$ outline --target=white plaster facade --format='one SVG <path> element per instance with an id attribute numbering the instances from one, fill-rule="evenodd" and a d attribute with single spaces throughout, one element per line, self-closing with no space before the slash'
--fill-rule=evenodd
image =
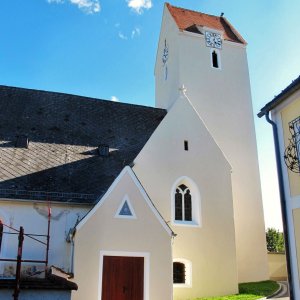
<path id="1" fill-rule="evenodd" d="M 268 278 L 268 272 L 263 211 L 260 184 L 256 143 L 246 51 L 246 45 L 224 40 L 221 50 L 217 50 L 219 54 L 220 68 L 213 68 L 211 64 L 211 48 L 206 46 L 204 35 L 185 31 L 180 31 L 169 11 L 165 4 L 155 68 L 156 90 L 156 107 L 170 109 L 177 98 L 176 94 L 180 86 L 184 85 L 187 90 L 187 96 L 205 123 L 209 131 L 232 167 L 232 184 L 238 271 L 239 282 L 244 282 L 264 280 Z M 167 44 L 169 57 L 167 61 L 168 69 L 168 77 L 165 81 L 163 69 L 162 55 L 165 44 Z"/>
<path id="2" fill-rule="evenodd" d="M 49 261 L 48 266 L 54 266 L 58 267 L 66 272 L 72 272 L 71 251 L 71 243 L 67 243 L 67 237 L 70 230 L 76 225 L 76 221 L 82 219 L 85 214 L 89 211 L 89 207 L 55 203 L 51 203 L 50 241 L 49 256 Z M 48 221 L 48 203 L 39 202 L 0 200 L 0 215 L 2 222 L 17 230 L 22 226 L 25 234 L 30 234 L 47 235 Z M 23 259 L 40 260 L 45 260 L 46 256 L 46 246 L 27 237 L 25 237 L 23 244 Z M 18 235 L 10 235 L 4 234 L 2 243 L 1 258 L 8 258 L 15 259 L 17 255 L 18 245 Z M 0 262 L 0 274 L 5 277 L 14 275 L 15 267 L 15 263 L 11 262 Z M 24 263 L 23 266 L 34 266 L 38 269 L 43 269 L 45 265 L 36 263 Z M 4 271 L 12 266 L 13 273 L 9 275 Z M 4 227 L 5 232 L 14 233 L 14 230 Z M 42 241 L 46 243 L 46 237 L 35 237 Z"/>
<path id="3" fill-rule="evenodd" d="M 172 227 L 173 231 L 177 234 L 173 246 L 173 260 L 182 259 L 189 261 L 192 267 L 191 282 L 186 285 L 174 285 L 174 299 L 191 299 L 202 296 L 233 294 L 238 292 L 233 207 L 231 185 L 231 167 L 196 111 L 186 96 L 182 93 L 159 126 L 135 160 L 133 169 L 150 197 L 164 218 Z M 188 222 L 176 222 L 172 213 L 174 202 L 174 186 L 184 182 L 191 190 L 191 194 L 194 199 L 193 208 L 199 217 Z M 188 141 L 189 151 L 184 150 L 184 141 Z M 212 283 L 218 281 L 218 286 Z"/>

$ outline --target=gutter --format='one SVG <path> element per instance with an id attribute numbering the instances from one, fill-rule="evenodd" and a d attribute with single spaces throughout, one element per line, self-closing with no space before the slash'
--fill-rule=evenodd
<path id="1" fill-rule="evenodd" d="M 271 120 L 269 115 L 270 111 L 268 110 L 259 112 L 258 117 L 261 118 L 264 114 L 268 123 L 272 125 L 273 134 L 274 140 L 275 152 L 276 162 L 278 177 L 279 190 L 281 207 L 281 211 L 283 226 L 284 239 L 285 243 L 286 254 L 287 270 L 288 280 L 290 295 L 290 300 L 295 300 L 294 293 L 293 283 L 293 279 L 291 267 L 292 266 L 290 250 L 290 245 L 288 232 L 287 215 L 286 199 L 284 190 L 284 186 L 283 173 L 281 165 L 281 158 L 277 126 L 275 122 Z"/>
<path id="2" fill-rule="evenodd" d="M 71 268 L 70 272 L 71 274 L 70 278 L 74 278 L 74 246 L 75 248 L 74 242 L 74 238 L 76 231 L 75 227 L 74 230 L 72 234 L 71 241 L 71 262 L 70 266 Z M 292 298 L 291 300 L 293 300 Z"/>
<path id="3" fill-rule="evenodd" d="M 291 84 L 282 91 L 279 95 L 275 96 L 273 100 L 266 104 L 257 115 L 260 118 L 264 115 L 268 114 L 269 112 L 270 111 L 280 104 L 287 98 L 294 93 L 300 88 L 300 75 L 298 78 L 294 80 Z"/>

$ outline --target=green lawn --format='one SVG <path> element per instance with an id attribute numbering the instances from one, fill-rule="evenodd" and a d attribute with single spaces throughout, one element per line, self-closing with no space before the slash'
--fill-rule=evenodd
<path id="1" fill-rule="evenodd" d="M 263 282 L 245 283 L 239 284 L 239 294 L 237 295 L 233 295 L 220 297 L 202 298 L 198 298 L 194 300 L 254 300 L 262 298 L 270 295 L 274 293 L 279 287 L 278 283 L 277 283 L 273 281 L 261 281 Z"/>

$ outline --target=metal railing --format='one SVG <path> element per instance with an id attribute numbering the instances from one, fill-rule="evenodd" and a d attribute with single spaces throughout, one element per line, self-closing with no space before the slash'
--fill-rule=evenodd
<path id="1" fill-rule="evenodd" d="M 16 262 L 15 283 L 13 297 L 14 300 L 18 300 L 20 292 L 21 273 L 21 269 L 22 263 L 31 263 L 44 264 L 45 266 L 44 271 L 46 275 L 46 273 L 48 266 L 49 253 L 50 231 L 51 212 L 51 208 L 48 206 L 48 219 L 47 234 L 43 235 L 41 234 L 37 234 L 25 233 L 22 225 L 18 230 L 4 223 L 0 219 L 0 252 L 3 240 L 3 235 L 17 235 L 18 237 L 17 255 L 16 258 L 0 258 L 0 262 Z M 46 247 L 45 258 L 44 260 L 26 259 L 23 258 L 23 254 L 24 238 L 27 238 L 45 246 Z M 14 232 L 4 231 L 7 228 Z M 42 238 L 46 238 L 46 242 L 40 239 Z"/>

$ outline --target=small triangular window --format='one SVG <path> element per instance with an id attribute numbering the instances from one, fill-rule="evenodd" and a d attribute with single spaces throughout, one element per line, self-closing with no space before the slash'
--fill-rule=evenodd
<path id="1" fill-rule="evenodd" d="M 135 213 L 128 196 L 126 195 L 123 199 L 118 208 L 117 212 L 115 216 L 117 218 L 128 218 L 135 219 L 136 217 Z"/>
<path id="2" fill-rule="evenodd" d="M 120 216 L 133 216 L 133 215 L 131 211 L 127 201 L 125 201 L 119 213 Z"/>

